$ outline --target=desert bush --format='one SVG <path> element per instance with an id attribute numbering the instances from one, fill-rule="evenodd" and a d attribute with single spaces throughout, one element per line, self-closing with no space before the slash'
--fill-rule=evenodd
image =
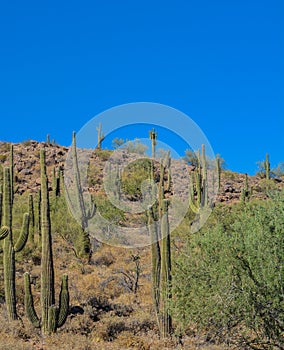
<path id="1" fill-rule="evenodd" d="M 125 195 L 130 196 L 135 200 L 139 200 L 142 198 L 141 183 L 149 178 L 151 164 L 150 160 L 146 159 L 140 159 L 134 162 L 133 162 L 126 167 L 123 172 L 122 177 L 121 188 Z"/>
<path id="2" fill-rule="evenodd" d="M 106 219 L 110 222 L 114 224 L 119 224 L 117 223 L 122 222 L 125 220 L 125 216 L 123 210 L 120 209 L 113 205 L 109 200 L 109 199 L 104 196 L 100 195 L 96 195 L 94 199 L 95 204 L 99 213 Z"/>
<path id="3" fill-rule="evenodd" d="M 177 320 L 186 329 L 196 324 L 198 330 L 206 331 L 209 339 L 238 343 L 241 348 L 252 347 L 264 349 L 281 348 L 284 326 L 283 291 L 284 271 L 283 267 L 284 259 L 284 192 L 267 201 L 249 204 L 244 207 L 236 206 L 227 217 L 217 212 L 214 220 L 203 229 L 195 235 L 188 237 L 187 244 L 181 255 L 177 256 L 174 272 L 174 293 L 173 312 Z"/>

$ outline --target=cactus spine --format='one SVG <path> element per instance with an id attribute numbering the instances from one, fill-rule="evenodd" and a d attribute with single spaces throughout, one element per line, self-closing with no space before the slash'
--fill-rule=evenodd
<path id="1" fill-rule="evenodd" d="M 54 274 L 52 247 L 51 225 L 50 216 L 50 209 L 48 189 L 48 181 L 46 172 L 45 157 L 45 152 L 43 148 L 40 154 L 41 170 L 41 220 L 42 254 L 41 265 L 42 269 L 41 276 L 41 324 L 34 308 L 32 293 L 31 294 L 30 278 L 28 273 L 25 274 L 25 305 L 26 313 L 31 323 L 36 327 L 41 327 L 43 333 L 50 333 L 55 332 L 57 328 L 63 325 L 68 315 L 69 303 L 68 280 L 67 275 L 63 275 L 60 296 L 59 309 L 55 305 Z"/>
<path id="2" fill-rule="evenodd" d="M 27 242 L 29 230 L 29 214 L 25 213 L 23 217 L 23 223 L 20 235 L 16 243 L 14 244 L 12 228 L 12 189 L 11 172 L 11 168 L 6 167 L 4 170 L 4 186 L 3 201 L 4 199 L 3 208 L 3 225 L 0 232 L 0 239 L 4 239 L 3 250 L 4 280 L 5 290 L 5 297 L 9 321 L 17 319 L 16 304 L 15 275 L 15 253 L 22 250 Z"/>
<path id="3" fill-rule="evenodd" d="M 269 155 L 270 154 L 266 153 L 266 159 L 264 165 L 265 170 L 265 174 L 266 180 L 269 180 L 270 178 L 270 166 Z"/>
<path id="4" fill-rule="evenodd" d="M 100 149 L 101 149 L 101 146 L 103 141 L 105 137 L 102 131 L 102 123 L 100 123 L 98 127 L 96 129 L 98 133 L 98 141 L 97 148 Z"/>

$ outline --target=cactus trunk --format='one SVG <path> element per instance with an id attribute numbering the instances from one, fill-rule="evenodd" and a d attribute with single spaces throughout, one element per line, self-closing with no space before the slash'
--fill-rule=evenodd
<path id="1" fill-rule="evenodd" d="M 77 152 L 76 141 L 76 135 L 74 131 L 73 135 L 72 146 L 73 155 L 72 153 L 73 159 L 73 166 L 74 178 L 75 186 L 76 198 L 80 212 L 80 221 L 82 229 L 81 234 L 79 239 L 79 243 L 78 256 L 85 258 L 89 261 L 91 257 L 91 244 L 89 235 L 88 230 L 88 220 L 94 215 L 95 211 L 95 207 L 90 197 L 90 209 L 88 213 L 87 212 L 84 200 L 83 191 L 81 183 L 80 174 L 80 170 L 78 164 Z"/>
<path id="2" fill-rule="evenodd" d="M 51 306 L 55 303 L 54 288 L 54 271 L 53 267 L 52 246 L 51 230 L 50 213 L 49 198 L 48 189 L 48 181 L 46 173 L 45 158 L 45 153 L 42 149 L 40 154 L 41 170 L 41 228 L 42 250 L 42 262 L 41 285 L 41 298 L 42 320 L 42 329 L 45 334 L 49 329 L 48 315 L 50 306 Z"/>
<path id="3" fill-rule="evenodd" d="M 52 250 L 52 243 L 49 199 L 48 186 L 48 181 L 46 172 L 45 157 L 45 152 L 43 148 L 40 153 L 41 171 L 41 233 L 42 253 L 41 266 L 42 270 L 41 275 L 41 324 L 35 311 L 31 289 L 30 279 L 28 273 L 25 274 L 25 304 L 26 314 L 32 324 L 36 327 L 41 327 L 41 329 L 44 334 L 48 334 L 56 332 L 57 328 L 64 324 L 68 315 L 69 309 L 68 275 L 63 275 L 60 295 L 59 299 L 59 309 L 55 305 L 54 272 Z"/>
<path id="4" fill-rule="evenodd" d="M 4 210 L 3 225 L 8 228 L 9 232 L 7 236 L 4 240 L 3 249 L 4 277 L 5 293 L 5 298 L 9 320 L 13 320 L 17 319 L 16 304 L 15 274 L 15 254 L 13 245 L 12 226 L 12 216 L 11 175 L 11 168 L 4 168 Z"/>
<path id="5" fill-rule="evenodd" d="M 170 238 L 170 234 L 168 216 L 168 201 L 164 199 L 163 204 L 163 216 L 161 220 L 161 233 L 162 237 L 161 242 L 161 324 L 160 328 L 162 337 L 166 337 L 171 334 L 172 328 L 172 321 L 171 316 L 169 310 L 169 305 L 171 297 L 171 259 Z"/>
<path id="6" fill-rule="evenodd" d="M 33 245 L 34 241 L 35 225 L 34 207 L 33 199 L 33 195 L 31 193 L 29 196 L 29 215 L 30 219 L 29 234 L 29 240 Z"/>

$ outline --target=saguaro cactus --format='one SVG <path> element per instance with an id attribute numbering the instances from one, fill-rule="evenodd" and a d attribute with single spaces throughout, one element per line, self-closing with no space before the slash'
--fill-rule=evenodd
<path id="1" fill-rule="evenodd" d="M 198 149 L 197 157 L 198 163 L 196 168 L 191 175 L 190 187 L 189 192 L 189 203 L 191 210 L 195 213 L 199 213 L 200 209 L 206 208 L 209 205 L 208 190 L 207 163 L 205 152 L 205 147 L 206 146 L 202 145 L 202 153 L 200 157 L 200 152 Z M 194 198 L 196 194 L 196 199 Z"/>
<path id="2" fill-rule="evenodd" d="M 151 140 L 152 146 L 152 157 L 154 160 L 155 156 L 155 151 L 157 140 L 157 131 L 156 133 L 154 129 L 153 129 L 149 132 L 149 136 Z"/>
<path id="3" fill-rule="evenodd" d="M 244 188 L 241 189 L 241 202 L 244 203 L 249 201 L 252 194 L 252 186 L 249 190 L 248 174 L 246 172 L 245 177 L 245 184 Z"/>
<path id="4" fill-rule="evenodd" d="M 270 178 L 270 166 L 269 155 L 270 154 L 266 153 L 266 159 L 264 163 L 265 173 L 266 180 L 269 180 Z"/>
<path id="5" fill-rule="evenodd" d="M 40 153 L 41 171 L 41 230 L 42 250 L 41 269 L 42 267 L 41 278 L 41 323 L 34 309 L 33 298 L 31 293 L 30 278 L 28 273 L 25 274 L 25 306 L 27 315 L 32 324 L 36 327 L 41 327 L 43 333 L 48 333 L 55 332 L 57 328 L 63 325 L 68 314 L 69 303 L 68 280 L 67 275 L 64 275 L 62 279 L 59 307 L 55 307 L 54 272 L 52 246 L 50 211 L 48 188 L 48 181 L 46 172 L 45 157 L 45 152 L 43 148 Z"/>
<path id="6" fill-rule="evenodd" d="M 60 195 L 62 183 L 62 172 L 61 167 L 58 167 L 57 172 L 55 166 L 53 169 L 52 184 L 52 190 L 54 198 L 59 197 Z"/>
<path id="7" fill-rule="evenodd" d="M 168 215 L 168 209 L 169 201 L 164 199 L 164 166 L 161 166 L 160 171 L 161 171 L 159 189 L 158 202 L 155 206 L 148 209 L 148 225 L 151 241 L 152 279 L 152 292 L 154 307 L 161 336 L 166 337 L 172 332 L 172 323 L 169 311 L 169 302 L 171 298 L 170 284 L 171 282 L 171 262 L 170 239 L 170 233 Z M 152 164 L 151 171 L 151 179 L 154 179 L 154 167 Z M 160 222 L 156 221 L 160 218 Z"/>
<path id="8" fill-rule="evenodd" d="M 101 149 L 101 146 L 103 141 L 105 137 L 102 131 L 102 123 L 100 123 L 98 127 L 96 129 L 98 133 L 98 141 L 97 148 L 100 149 Z"/>
<path id="9" fill-rule="evenodd" d="M 3 198 L 2 187 L 0 190 L 0 226 L 1 228 L 2 218 L 2 210 Z"/>
<path id="10" fill-rule="evenodd" d="M 202 144 L 202 196 L 201 203 L 203 207 L 206 207 L 208 204 L 208 189 L 207 172 L 207 164 L 205 152 L 205 146 L 206 145 Z"/>
<path id="11" fill-rule="evenodd" d="M 42 244 L 41 243 L 41 189 L 39 189 L 38 193 L 37 204 L 38 220 L 37 224 L 38 238 L 38 243 Z"/>
<path id="12" fill-rule="evenodd" d="M 82 228 L 80 238 L 78 253 L 79 257 L 90 259 L 91 255 L 91 245 L 90 238 L 88 232 L 88 221 L 92 218 L 95 213 L 96 208 L 93 202 L 90 194 L 89 198 L 88 206 L 86 206 L 86 202 L 83 195 L 83 191 L 81 183 L 80 172 L 78 164 L 77 150 L 76 143 L 76 135 L 74 131 L 73 135 L 72 146 L 73 171 L 74 175 L 75 190 L 76 200 L 78 204 L 78 209 L 80 212 L 80 223 Z"/>
<path id="13" fill-rule="evenodd" d="M 150 235 L 151 243 L 151 266 L 152 288 L 152 295 L 155 313 L 156 315 L 158 326 L 160 326 L 160 311 L 159 307 L 160 303 L 160 282 L 161 260 L 161 255 L 159 241 L 158 223 L 155 221 L 155 217 L 154 212 L 152 206 L 148 210 L 148 226 Z"/>
<path id="14" fill-rule="evenodd" d="M 14 148 L 12 143 L 11 142 L 10 149 L 10 175 L 11 189 L 10 187 L 11 195 L 11 203 L 13 206 L 14 196 L 14 164 Z"/>
<path id="15" fill-rule="evenodd" d="M 34 243 L 35 225 L 34 205 L 33 199 L 33 195 L 31 194 L 29 194 L 29 215 L 30 219 L 29 230 L 29 242 Z"/>
<path id="16" fill-rule="evenodd" d="M 11 168 L 5 167 L 4 171 L 3 206 L 3 225 L 0 232 L 0 239 L 4 239 L 3 248 L 4 281 L 5 289 L 5 298 L 9 320 L 13 320 L 17 319 L 16 304 L 15 275 L 15 254 L 23 249 L 27 241 L 29 232 L 29 214 L 25 213 L 23 217 L 23 225 L 18 240 L 14 243 L 12 227 L 12 192 L 11 187 L 12 183 L 11 178 Z"/>
<path id="17" fill-rule="evenodd" d="M 217 188 L 219 192 L 221 185 L 221 171 L 222 171 L 221 167 L 221 163 L 219 155 L 217 155 L 216 160 L 216 165 L 217 175 L 218 186 Z"/>
<path id="18" fill-rule="evenodd" d="M 171 333 L 172 329 L 172 323 L 171 316 L 169 310 L 169 304 L 171 297 L 171 260 L 170 237 L 170 233 L 168 215 L 168 208 L 169 202 L 165 198 L 163 201 L 163 215 L 161 219 L 161 274 L 161 322 L 160 330 L 163 337 L 167 337 Z"/>

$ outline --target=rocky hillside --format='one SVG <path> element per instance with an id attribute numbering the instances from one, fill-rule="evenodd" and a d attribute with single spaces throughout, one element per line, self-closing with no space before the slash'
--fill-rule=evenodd
<path id="1" fill-rule="evenodd" d="M 33 193 L 38 191 L 40 184 L 39 152 L 42 147 L 46 148 L 47 167 L 50 180 L 54 168 L 58 169 L 60 166 L 64 171 L 65 162 L 69 148 L 57 145 L 49 145 L 43 142 L 31 141 L 14 144 L 14 154 L 15 174 L 17 186 L 17 193 L 22 194 L 27 191 Z M 245 174 L 241 174 L 227 170 L 222 172 L 221 181 L 221 187 L 217 198 L 217 202 L 231 203 L 240 200 L 242 190 L 245 186 Z M 113 151 L 101 150 L 96 150 L 91 153 L 90 159 L 90 163 L 92 167 L 92 179 L 89 190 L 92 192 L 103 192 L 103 171 L 106 163 Z M 188 166 L 176 160 L 172 160 L 172 169 L 173 177 L 172 181 L 177 184 L 178 192 L 174 194 L 182 197 L 186 191 L 184 187 L 184 180 L 193 169 L 193 166 Z M 267 186 L 264 179 L 259 176 L 249 176 L 248 181 L 249 189 L 252 189 L 252 198 L 265 198 L 265 190 Z M 9 156 L 10 144 L 5 142 L 0 142 L 0 166 L 4 167 L 9 165 Z M 284 181 L 283 179 L 274 179 L 270 181 L 269 188 L 282 188 Z M 135 156 L 124 151 L 122 154 L 122 160 L 129 163 L 135 159 Z"/>

